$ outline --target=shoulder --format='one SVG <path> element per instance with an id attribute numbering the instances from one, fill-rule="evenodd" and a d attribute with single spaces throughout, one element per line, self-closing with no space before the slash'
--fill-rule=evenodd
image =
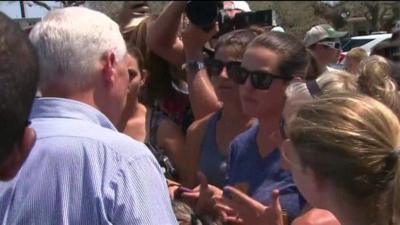
<path id="1" fill-rule="evenodd" d="M 249 143 L 256 138 L 259 126 L 259 122 L 255 122 L 250 128 L 239 134 L 234 138 L 231 144 L 235 145 L 240 144 L 247 144 Z"/>

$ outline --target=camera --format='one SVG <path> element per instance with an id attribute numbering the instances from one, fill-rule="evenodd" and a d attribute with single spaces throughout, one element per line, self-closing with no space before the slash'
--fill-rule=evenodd
<path id="1" fill-rule="evenodd" d="M 163 171 L 166 178 L 171 179 L 178 179 L 178 175 L 176 170 L 173 164 L 169 158 L 165 154 L 163 150 L 158 148 L 154 146 L 150 143 L 145 143 L 146 145 L 153 154 Z"/>
<path id="2" fill-rule="evenodd" d="M 193 24 L 203 29 L 203 30 L 208 31 L 212 29 L 213 23 L 217 21 L 219 25 L 219 32 L 217 36 L 224 34 L 233 30 L 246 28 L 252 25 L 267 26 L 272 26 L 272 10 L 267 10 L 251 12 L 246 12 L 238 13 L 232 18 L 228 16 L 224 10 L 222 1 L 189 1 L 186 6 L 185 11 L 188 18 Z"/>

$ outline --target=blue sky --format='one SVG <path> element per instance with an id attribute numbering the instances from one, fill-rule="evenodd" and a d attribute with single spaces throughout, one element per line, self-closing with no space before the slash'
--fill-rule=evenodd
<path id="1" fill-rule="evenodd" d="M 7 15 L 12 18 L 21 18 L 21 14 L 19 1 L 1 1 L 0 4 L 0 11 L 4 12 Z M 48 11 L 44 8 L 36 5 L 37 4 L 32 3 L 29 1 L 25 1 L 25 13 L 27 18 L 33 18 L 40 17 L 44 16 L 47 12 Z M 52 7 L 59 7 L 60 5 L 61 4 L 54 1 L 43 1 L 45 2 Z"/>

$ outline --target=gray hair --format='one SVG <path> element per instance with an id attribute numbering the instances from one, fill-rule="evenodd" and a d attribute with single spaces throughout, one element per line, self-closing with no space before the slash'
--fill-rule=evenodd
<path id="1" fill-rule="evenodd" d="M 78 88 L 84 88 L 92 81 L 95 73 L 98 68 L 98 63 L 102 56 L 107 52 L 114 52 L 117 62 L 122 60 L 127 51 L 126 46 L 117 24 L 104 14 L 84 7 L 68 7 L 51 11 L 34 27 L 30 33 L 30 39 L 38 51 L 40 67 L 41 70 L 40 87 L 44 87 L 53 83 L 63 84 L 67 83 Z"/>

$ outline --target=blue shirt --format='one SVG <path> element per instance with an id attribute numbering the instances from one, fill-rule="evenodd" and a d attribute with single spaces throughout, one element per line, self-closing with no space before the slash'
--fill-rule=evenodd
<path id="1" fill-rule="evenodd" d="M 245 192 L 250 196 L 265 205 L 271 205 L 272 199 L 272 191 L 279 188 L 281 206 L 288 214 L 290 221 L 298 215 L 305 204 L 305 200 L 300 194 L 293 181 L 290 173 L 281 168 L 281 161 L 280 150 L 277 148 L 264 157 L 260 156 L 257 141 L 257 135 L 259 127 L 258 122 L 254 126 L 237 136 L 232 142 L 230 146 L 230 151 L 228 167 L 227 184 L 238 188 Z"/>
<path id="2" fill-rule="evenodd" d="M 32 127 L 36 130 L 37 140 L 29 156 L 18 174 L 12 181 L 0 184 L 0 222 L 7 225 L 20 224 L 38 224 L 42 225 L 59 224 L 152 224 L 156 225 L 165 224 L 178 224 L 173 213 L 165 179 L 154 157 L 144 145 L 123 134 L 119 133 L 108 119 L 96 109 L 88 105 L 72 100 L 57 98 L 43 98 L 35 100 L 31 115 Z"/>

